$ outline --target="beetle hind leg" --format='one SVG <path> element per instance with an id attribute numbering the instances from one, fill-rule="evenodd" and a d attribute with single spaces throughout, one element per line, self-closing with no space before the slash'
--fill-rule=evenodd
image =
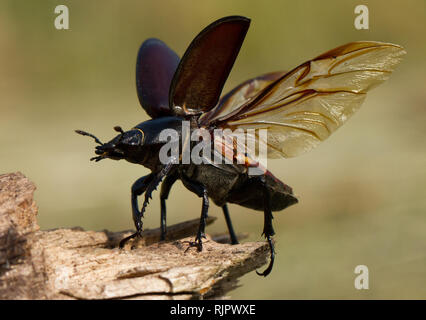
<path id="1" fill-rule="evenodd" d="M 271 201 L 271 195 L 269 190 L 265 183 L 264 176 L 261 179 L 263 186 L 263 191 L 264 213 L 264 227 L 262 235 L 264 235 L 268 242 L 270 250 L 270 262 L 267 268 L 262 272 L 255 271 L 257 274 L 265 277 L 270 274 L 273 268 L 275 257 L 275 250 L 273 242 L 272 237 L 275 233 L 272 224 L 273 214 L 272 216 Z"/>
<path id="2" fill-rule="evenodd" d="M 256 269 L 256 274 L 260 276 L 264 276 L 264 277 L 268 276 L 271 272 L 273 268 L 275 257 L 275 250 L 272 238 L 271 236 L 266 236 L 270 249 L 270 262 L 268 266 L 263 272 L 258 272 Z"/>

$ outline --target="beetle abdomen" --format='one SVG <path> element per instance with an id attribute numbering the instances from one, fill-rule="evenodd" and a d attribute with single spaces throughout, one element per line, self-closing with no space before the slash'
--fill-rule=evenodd
<path id="1" fill-rule="evenodd" d="M 298 202 L 297 198 L 293 194 L 292 188 L 285 184 L 275 177 L 268 171 L 262 177 L 260 176 L 249 177 L 244 183 L 237 188 L 231 191 L 227 200 L 228 202 L 233 203 L 256 210 L 263 211 L 264 209 L 264 198 L 263 193 L 264 183 L 261 181 L 264 180 L 267 188 L 271 196 L 271 211 L 280 211 Z"/>

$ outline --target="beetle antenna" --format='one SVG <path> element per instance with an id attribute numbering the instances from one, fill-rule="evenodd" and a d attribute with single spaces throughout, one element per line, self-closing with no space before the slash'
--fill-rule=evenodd
<path id="1" fill-rule="evenodd" d="M 122 126 L 115 126 L 113 129 L 118 132 L 121 133 L 121 136 L 120 136 L 118 141 L 116 142 L 117 144 L 120 143 L 123 137 L 124 131 L 121 127 Z"/>
<path id="2" fill-rule="evenodd" d="M 114 129 L 114 130 L 122 134 L 124 133 L 123 129 L 119 126 L 115 126 Z"/>
<path id="3" fill-rule="evenodd" d="M 76 133 L 84 136 L 88 136 L 94 138 L 96 143 L 101 144 L 99 145 L 103 145 L 103 143 L 95 136 L 94 135 L 84 131 L 80 130 L 75 130 Z"/>

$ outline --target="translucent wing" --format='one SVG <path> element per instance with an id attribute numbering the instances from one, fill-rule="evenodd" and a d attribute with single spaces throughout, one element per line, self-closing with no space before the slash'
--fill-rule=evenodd
<path id="1" fill-rule="evenodd" d="M 286 72 L 282 71 L 280 72 L 274 72 L 265 74 L 248 80 L 242 83 L 236 87 L 220 99 L 218 106 L 210 111 L 205 113 L 201 116 L 199 121 L 201 125 L 206 124 L 213 118 L 217 118 L 223 115 L 229 114 L 234 108 L 242 105 L 247 102 L 254 97 L 269 84 L 286 74 Z"/>
<path id="2" fill-rule="evenodd" d="M 329 51 L 299 66 L 265 87 L 247 101 L 243 99 L 235 99 L 235 103 L 226 108 L 228 113 L 224 114 L 222 110 L 210 111 L 215 115 L 209 118 L 209 125 L 225 128 L 236 129 L 267 129 L 267 139 L 262 138 L 256 133 L 256 142 L 267 143 L 268 158 L 283 157 L 294 157 L 310 150 L 328 137 L 359 109 L 369 90 L 386 80 L 399 62 L 405 53 L 404 49 L 398 45 L 376 42 L 353 42 Z M 257 151 L 248 149 L 248 153 L 252 154 Z"/>
<path id="3" fill-rule="evenodd" d="M 147 113 L 153 118 L 157 118 L 162 116 L 173 115 L 169 107 L 169 99 L 168 95 L 171 82 L 180 60 L 177 54 L 164 43 L 157 39 L 152 38 L 143 42 L 138 53 L 136 67 L 136 83 L 138 96 L 140 103 Z"/>
<path id="4" fill-rule="evenodd" d="M 209 110 L 216 106 L 225 82 L 231 70 L 249 27 L 250 19 L 239 16 L 231 16 L 217 20 L 205 28 L 192 42 L 186 51 L 175 73 L 170 89 L 170 95 L 169 105 L 175 114 L 185 115 L 198 114 Z"/>

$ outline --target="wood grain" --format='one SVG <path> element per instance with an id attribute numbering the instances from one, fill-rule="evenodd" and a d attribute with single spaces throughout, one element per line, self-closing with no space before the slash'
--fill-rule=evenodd
<path id="1" fill-rule="evenodd" d="M 265 264 L 269 256 L 268 245 L 263 242 L 251 242 L 235 245 L 225 244 L 223 235 L 205 240 L 203 252 L 199 252 L 194 248 L 188 249 L 188 241 L 193 240 L 193 236 L 198 227 L 198 218 L 169 227 L 166 241 L 159 242 L 160 229 L 144 230 L 144 238 L 129 244 L 123 249 L 117 249 L 118 242 L 131 231 L 114 232 L 106 231 L 86 231 L 78 227 L 70 229 L 40 230 L 36 219 L 37 207 L 33 197 L 36 186 L 21 173 L 0 175 L 0 299 L 192 299 L 221 298 L 236 286 L 239 277 Z M 209 218 L 208 223 L 214 222 L 215 218 Z"/>

